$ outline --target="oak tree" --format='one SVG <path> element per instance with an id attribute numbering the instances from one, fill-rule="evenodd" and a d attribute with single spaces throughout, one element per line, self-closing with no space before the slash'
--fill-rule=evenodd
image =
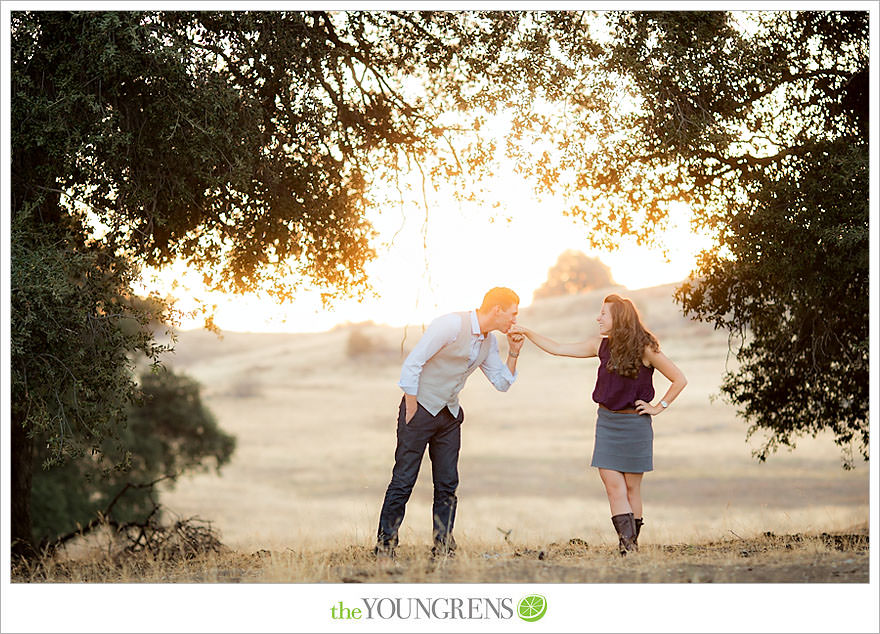
<path id="1" fill-rule="evenodd" d="M 526 98 L 528 87 L 556 71 L 520 61 L 524 51 L 536 61 L 552 58 L 540 21 L 515 12 L 210 12 L 164 11 L 126 12 L 16 11 L 11 14 L 11 156 L 12 308 L 12 538 L 22 552 L 31 544 L 30 496 L 36 443 L 50 448 L 50 464 L 101 451 L 103 440 L 124 426 L 126 408 L 140 390 L 133 374 L 136 354 L 158 363 L 163 351 L 147 324 L 168 319 L 171 308 L 156 299 L 144 308 L 131 291 L 141 265 L 162 266 L 180 259 L 202 272 L 209 288 L 234 292 L 259 289 L 288 301 L 305 282 L 322 289 L 327 299 L 360 293 L 366 286 L 365 264 L 374 256 L 366 210 L 385 202 L 379 192 L 406 170 L 422 170 L 428 182 L 475 177 L 487 169 L 496 141 L 479 133 L 481 119 L 499 105 Z"/>
<path id="2" fill-rule="evenodd" d="M 655 244 L 676 205 L 688 204 L 697 227 L 712 236 L 715 244 L 701 255 L 695 271 L 674 295 L 686 313 L 732 333 L 738 366 L 725 375 L 721 389 L 749 425 L 748 434 L 762 437 L 755 455 L 761 462 L 780 446 L 794 446 L 798 437 L 828 431 L 842 448 L 844 467 L 852 466 L 852 448 L 868 460 L 869 422 L 868 272 L 869 266 L 868 12 L 848 11 L 678 12 L 611 12 L 591 15 L 578 35 L 568 30 L 552 35 L 570 68 L 565 82 L 553 88 L 563 95 L 564 117 L 553 121 L 546 112 L 521 112 L 519 119 L 524 131 L 513 150 L 527 158 L 529 147 L 545 147 L 543 160 L 520 161 L 524 172 L 533 175 L 544 190 L 565 194 L 569 213 L 583 220 L 596 246 L 615 247 L 623 236 L 634 236 L 639 244 Z M 592 37 L 597 47 L 584 52 L 569 43 Z"/>

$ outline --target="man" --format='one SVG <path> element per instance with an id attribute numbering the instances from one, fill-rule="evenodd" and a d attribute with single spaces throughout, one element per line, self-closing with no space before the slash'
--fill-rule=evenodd
<path id="1" fill-rule="evenodd" d="M 432 322 L 403 364 L 399 384 L 404 392 L 399 408 L 395 463 L 380 515 L 376 551 L 377 556 L 393 556 L 398 542 L 398 530 L 404 518 L 405 506 L 414 487 L 426 445 L 431 459 L 434 490 L 433 507 L 433 555 L 450 555 L 456 546 L 452 534 L 457 501 L 455 493 L 458 485 L 458 459 L 460 447 L 460 428 L 465 415 L 458 402 L 459 394 L 470 374 L 479 367 L 498 391 L 506 391 L 515 380 L 517 359 L 524 340 L 523 335 L 508 335 L 509 351 L 506 365 L 501 359 L 493 329 L 506 334 L 517 319 L 519 297 L 509 288 L 495 287 L 488 292 L 477 310 L 443 315 Z"/>

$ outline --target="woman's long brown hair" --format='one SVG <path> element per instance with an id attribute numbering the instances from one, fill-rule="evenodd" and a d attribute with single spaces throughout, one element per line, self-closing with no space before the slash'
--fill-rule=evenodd
<path id="1" fill-rule="evenodd" d="M 640 316 L 633 302 L 616 294 L 610 294 L 603 301 L 609 305 L 612 319 L 612 329 L 609 335 L 610 357 L 607 366 L 609 370 L 630 378 L 636 378 L 643 364 L 642 360 L 644 353 L 645 346 L 649 346 L 656 352 L 660 351 L 659 343 L 655 336 L 642 325 Z"/>

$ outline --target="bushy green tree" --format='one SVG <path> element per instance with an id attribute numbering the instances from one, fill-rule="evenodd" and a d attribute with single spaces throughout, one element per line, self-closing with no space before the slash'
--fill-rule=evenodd
<path id="1" fill-rule="evenodd" d="M 193 378 L 162 369 L 146 372 L 140 376 L 141 397 L 128 410 L 127 423 L 116 430 L 115 437 L 105 436 L 100 452 L 35 471 L 32 498 L 34 537 L 39 541 L 50 540 L 86 524 L 106 509 L 127 484 L 145 485 L 167 476 L 173 481 L 178 475 L 197 470 L 218 469 L 228 462 L 235 448 L 235 438 L 220 429 L 213 415 L 202 402 L 199 385 Z M 142 521 L 153 509 L 155 492 L 148 487 L 138 486 L 126 490 L 112 506 L 111 517 L 118 522 Z M 51 463 L 53 457 L 48 449 L 41 449 L 37 453 Z"/>
<path id="2" fill-rule="evenodd" d="M 596 245 L 613 247 L 622 236 L 633 235 L 641 244 L 653 244 L 674 205 L 687 202 L 698 226 L 715 237 L 713 247 L 702 254 L 692 278 L 675 293 L 685 312 L 742 337 L 734 350 L 740 367 L 724 377 L 722 390 L 750 425 L 748 434 L 764 435 L 756 455 L 762 461 L 780 445 L 794 446 L 798 436 L 829 430 L 844 450 L 844 466 L 851 466 L 850 447 L 868 459 L 868 402 L 868 275 L 869 269 L 868 12 L 847 11 L 678 12 L 615 12 L 592 15 L 576 35 L 569 30 L 552 35 L 571 71 L 556 90 L 564 95 L 565 119 L 557 124 L 540 112 L 522 112 L 522 147 L 549 146 L 544 161 L 522 161 L 523 169 L 553 191 L 566 193 L 570 213 L 585 222 Z M 593 34 L 597 46 L 584 54 L 567 43 Z"/>
<path id="3" fill-rule="evenodd" d="M 152 338 L 151 324 L 165 315 L 162 303 L 137 301 L 130 293 L 134 272 L 126 258 L 114 255 L 104 244 L 83 242 L 80 226 L 48 225 L 37 230 L 31 218 L 21 215 L 13 219 L 11 234 L 11 395 L 12 521 L 13 535 L 20 539 L 19 552 L 27 552 L 30 541 L 31 503 L 30 492 L 34 470 L 56 466 L 68 460 L 81 461 L 100 453 L 106 439 L 116 437 L 125 424 L 126 410 L 139 393 L 134 378 L 136 357 L 156 361 L 164 348 Z"/>

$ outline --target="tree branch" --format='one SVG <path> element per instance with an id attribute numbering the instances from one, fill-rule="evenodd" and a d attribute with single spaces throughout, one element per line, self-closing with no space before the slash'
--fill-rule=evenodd
<path id="1" fill-rule="evenodd" d="M 148 483 L 140 484 L 127 483 L 116 495 L 107 506 L 103 512 L 99 512 L 86 526 L 61 536 L 52 541 L 43 548 L 44 555 L 54 552 L 60 547 L 74 538 L 86 535 L 102 525 L 112 526 L 119 532 L 131 527 L 143 526 L 158 510 L 160 505 L 156 504 L 145 522 L 139 523 L 134 522 L 122 523 L 112 519 L 110 515 L 113 508 L 126 492 L 131 489 L 142 489 L 147 488 L 152 489 L 156 484 L 169 479 L 174 480 L 179 474 L 167 474 Z"/>

